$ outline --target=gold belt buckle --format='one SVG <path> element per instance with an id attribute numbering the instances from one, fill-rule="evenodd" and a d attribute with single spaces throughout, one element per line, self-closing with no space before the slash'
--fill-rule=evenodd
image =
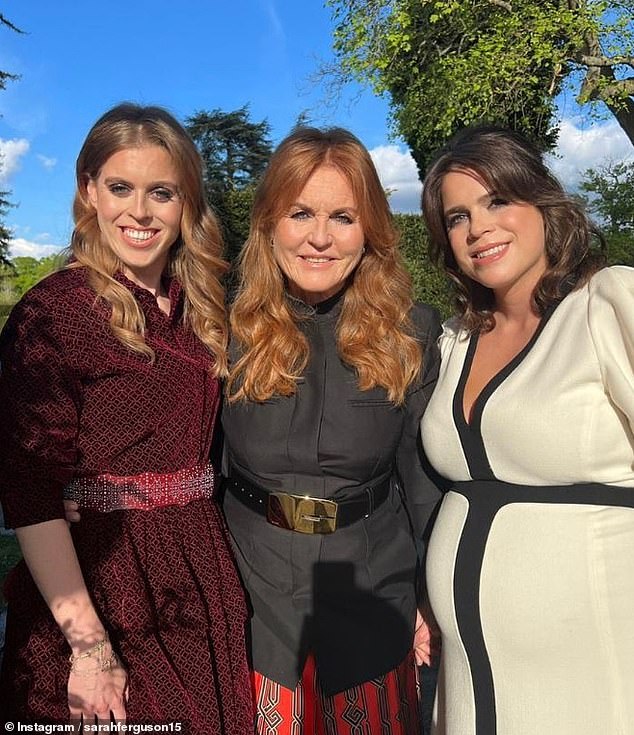
<path id="1" fill-rule="evenodd" d="M 282 528 L 308 534 L 327 534 L 336 531 L 337 502 L 325 499 L 294 495 L 281 492 L 271 492 L 268 497 L 267 514 L 267 519 L 269 523 Z"/>

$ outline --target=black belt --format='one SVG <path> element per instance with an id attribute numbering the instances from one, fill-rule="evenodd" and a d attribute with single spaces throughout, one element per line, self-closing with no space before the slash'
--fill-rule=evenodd
<path id="1" fill-rule="evenodd" d="M 253 483 L 233 469 L 229 478 L 224 478 L 224 486 L 241 502 L 252 510 L 267 518 L 269 523 L 286 529 L 309 534 L 325 534 L 350 525 L 369 516 L 387 499 L 390 489 L 390 479 L 363 488 L 357 497 L 340 501 L 267 490 Z"/>

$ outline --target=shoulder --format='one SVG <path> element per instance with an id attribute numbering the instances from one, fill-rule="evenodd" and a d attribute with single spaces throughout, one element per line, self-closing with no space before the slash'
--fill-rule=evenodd
<path id="1" fill-rule="evenodd" d="M 441 331 L 441 321 L 439 312 L 436 308 L 421 302 L 414 302 L 410 315 L 416 334 L 417 338 L 429 338 L 436 339 Z"/>
<path id="2" fill-rule="evenodd" d="M 591 296 L 597 294 L 607 297 L 613 296 L 618 297 L 619 294 L 626 293 L 634 294 L 634 268 L 620 265 L 616 265 L 602 269 L 592 276 L 588 284 L 588 290 Z"/>
<path id="3" fill-rule="evenodd" d="M 66 332 L 76 326 L 78 322 L 86 322 L 86 316 L 94 311 L 92 307 L 95 303 L 95 294 L 88 284 L 84 268 L 72 268 L 58 271 L 46 277 L 26 292 L 12 310 L 6 325 L 6 330 L 19 332 L 24 331 L 30 334 L 39 331 L 48 333 L 51 338 L 54 334 Z"/>
<path id="4" fill-rule="evenodd" d="M 615 322 L 632 325 L 634 321 L 634 269 L 626 266 L 612 266 L 603 269 L 595 274 L 587 284 L 587 301 L 588 317 L 591 329 Z"/>
<path id="5" fill-rule="evenodd" d="M 452 316 L 442 324 L 442 328 L 441 341 L 455 341 L 468 339 L 470 335 L 469 331 L 465 329 L 459 316 Z"/>
<path id="6" fill-rule="evenodd" d="M 34 306 L 40 304 L 44 304 L 56 311 L 56 304 L 65 305 L 76 303 L 78 298 L 94 298 L 95 294 L 88 284 L 85 268 L 65 268 L 47 276 L 27 291 L 18 303 L 18 306 Z"/>

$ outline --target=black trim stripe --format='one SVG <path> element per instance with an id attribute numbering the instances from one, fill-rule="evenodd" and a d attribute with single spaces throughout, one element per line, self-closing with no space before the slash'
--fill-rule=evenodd
<path id="1" fill-rule="evenodd" d="M 463 367 L 454 396 L 453 405 L 453 417 L 460 439 L 471 477 L 475 479 L 495 480 L 495 476 L 489 462 L 481 431 L 481 423 L 484 409 L 489 398 L 501 384 L 521 363 L 535 343 L 555 310 L 556 305 L 552 305 L 543 315 L 532 337 L 522 350 L 505 366 L 491 378 L 474 401 L 468 422 L 464 414 L 464 392 L 472 366 L 480 334 L 475 331 L 471 336 Z"/>
<path id="2" fill-rule="evenodd" d="M 480 582 L 483 559 L 492 522 L 498 511 L 506 505 L 514 503 L 532 503 L 577 504 L 634 508 L 634 487 L 619 487 L 592 483 L 562 486 L 524 486 L 493 480 L 452 483 L 451 489 L 465 497 L 469 502 L 469 509 L 457 551 L 454 574 L 454 590 L 455 610 L 460 636 L 465 648 L 470 667 L 474 693 L 475 711 L 475 735 L 496 735 L 495 691 L 491 667 L 485 642 L 480 615 Z"/>
<path id="3" fill-rule="evenodd" d="M 464 395 L 466 383 L 470 373 L 479 337 L 478 333 L 473 333 L 469 342 L 461 375 L 454 395 L 453 406 L 453 416 L 470 474 L 473 478 L 484 479 L 494 479 L 495 477 L 489 463 L 485 448 L 480 433 L 481 410 L 478 414 L 477 427 L 474 422 L 476 406 L 480 399 L 482 394 L 476 399 L 472 409 L 472 421 L 468 423 L 464 413 Z"/>

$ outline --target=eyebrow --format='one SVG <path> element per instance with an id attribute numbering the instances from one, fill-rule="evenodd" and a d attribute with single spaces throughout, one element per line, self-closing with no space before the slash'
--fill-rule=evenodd
<path id="1" fill-rule="evenodd" d="M 178 185 L 172 181 L 168 181 L 158 180 L 160 181 L 151 182 L 147 188 L 155 188 L 160 187 L 171 188 L 177 190 L 179 189 Z M 122 183 L 132 187 L 134 186 L 132 183 L 123 177 L 111 176 L 104 179 L 104 183 L 107 184 Z"/>
<path id="2" fill-rule="evenodd" d="M 332 210 L 328 215 L 331 216 L 343 213 L 348 213 L 354 216 L 359 216 L 358 210 L 354 207 L 350 206 L 345 206 Z M 314 213 L 315 210 L 311 207 L 305 204 L 300 201 L 295 201 L 297 202 L 292 202 L 289 206 L 289 208 L 296 208 L 312 213 Z"/>
<path id="3" fill-rule="evenodd" d="M 498 192 L 492 190 L 479 197 L 476 201 L 479 205 L 489 200 L 490 201 L 493 197 L 498 196 Z M 460 213 L 465 211 L 465 205 L 458 205 L 443 211 L 443 215 L 446 216 L 456 213 Z"/>

